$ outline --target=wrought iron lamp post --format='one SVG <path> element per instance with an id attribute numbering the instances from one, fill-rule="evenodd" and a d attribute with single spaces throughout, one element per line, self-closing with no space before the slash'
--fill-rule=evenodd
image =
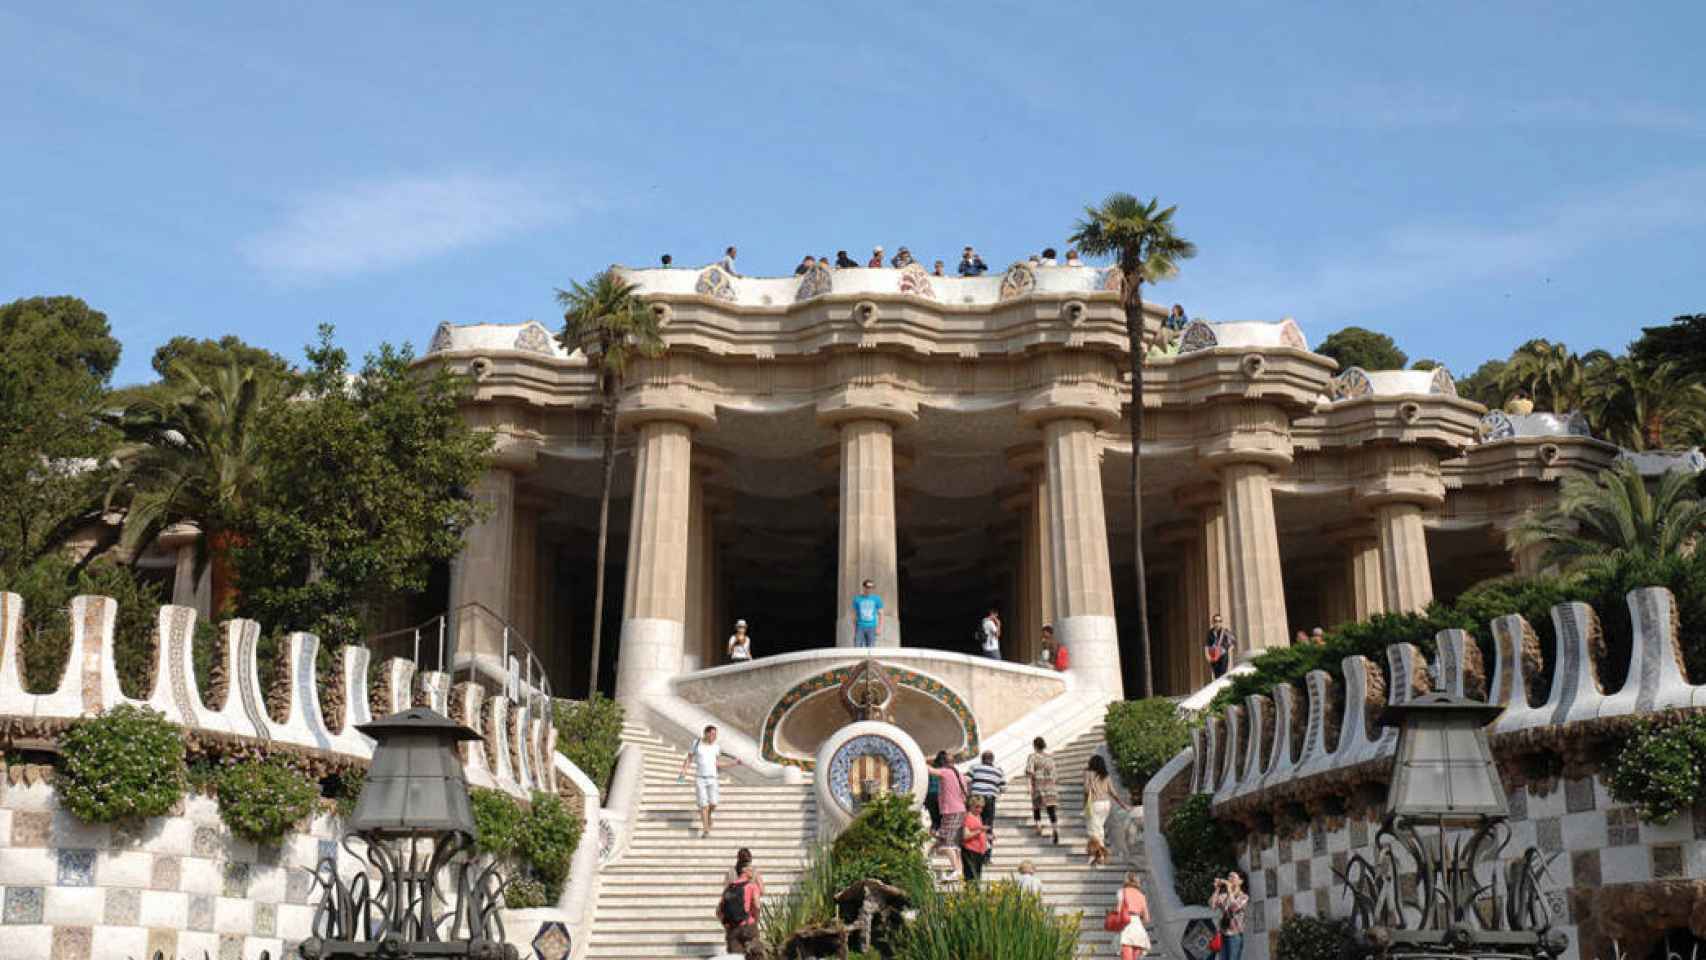
<path id="1" fill-rule="evenodd" d="M 1531 960 L 1560 954 L 1568 944 L 1562 931 L 1552 929 L 1552 917 L 1539 888 L 1550 859 L 1531 847 L 1507 861 L 1502 855 L 1510 840 L 1508 802 L 1483 729 L 1504 708 L 1444 694 L 1431 694 L 1385 709 L 1380 721 L 1400 728 L 1384 823 L 1376 836 L 1374 860 L 1356 853 L 1339 876 L 1354 900 L 1352 921 L 1364 952 L 1378 957 Z"/>
<path id="2" fill-rule="evenodd" d="M 428 708 L 418 707 L 357 727 L 376 741 L 369 774 L 343 839 L 345 851 L 368 868 L 346 883 L 338 877 L 336 857 L 324 857 L 313 873 L 322 895 L 313 919 L 313 936 L 301 945 L 302 956 L 311 960 L 353 960 L 357 958 L 466 958 L 470 960 L 517 960 L 517 948 L 505 943 L 500 911 L 503 881 L 493 864 L 480 868 L 474 857 L 474 820 L 457 743 L 480 739 L 476 733 Z"/>

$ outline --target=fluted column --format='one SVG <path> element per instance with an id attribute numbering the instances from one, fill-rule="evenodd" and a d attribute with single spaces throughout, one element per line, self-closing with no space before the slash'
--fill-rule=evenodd
<path id="1" fill-rule="evenodd" d="M 687 590 L 692 497 L 691 458 L 691 428 L 686 422 L 659 419 L 642 422 L 636 430 L 636 458 L 623 621 L 618 662 L 617 697 L 629 698 L 665 690 L 671 677 L 681 670 L 687 612 Z"/>
<path id="2" fill-rule="evenodd" d="M 1362 621 L 1377 614 L 1386 612 L 1384 581 L 1378 537 L 1371 535 L 1347 536 L 1343 542 L 1346 555 L 1346 575 L 1349 603 L 1347 611 L 1351 620 Z"/>
<path id="3" fill-rule="evenodd" d="M 1053 533 L 1052 558 L 1056 636 L 1069 648 L 1071 669 L 1081 682 L 1116 697 L 1123 697 L 1119 642 L 1115 618 L 1105 510 L 1102 487 L 1097 421 L 1083 416 L 1069 415 L 1042 423 L 1048 487 L 1048 525 Z"/>
<path id="4" fill-rule="evenodd" d="M 1288 638 L 1283 584 L 1269 467 L 1259 462 L 1246 461 L 1227 464 L 1222 469 L 1231 594 L 1229 620 L 1244 656 L 1267 648 L 1287 646 Z"/>
<path id="5" fill-rule="evenodd" d="M 1422 611 L 1433 600 L 1433 588 L 1421 506 L 1412 502 L 1398 501 L 1381 504 L 1376 510 L 1380 553 L 1387 607 L 1392 612 L 1409 613 Z"/>
<path id="6" fill-rule="evenodd" d="M 482 519 L 465 530 L 463 549 L 451 566 L 450 607 L 458 655 L 502 656 L 503 650 L 503 621 L 510 619 L 515 555 L 516 472 L 512 463 L 489 468 L 474 485 L 473 496 L 484 512 Z"/>
<path id="7" fill-rule="evenodd" d="M 705 543 L 707 539 L 706 520 L 702 472 L 693 468 L 689 483 L 687 546 L 688 569 L 686 587 L 685 630 L 681 669 L 684 673 L 715 665 L 716 661 L 707 659 L 706 638 L 710 626 L 707 605 L 707 576 Z"/>
<path id="8" fill-rule="evenodd" d="M 1175 495 L 1179 507 L 1195 514 L 1200 532 L 1193 549 L 1187 551 L 1186 590 L 1189 606 L 1189 632 L 1191 640 L 1190 673 L 1191 689 L 1198 689 L 1212 679 L 1210 666 L 1202 655 L 1202 645 L 1206 637 L 1212 615 L 1219 614 L 1231 622 L 1231 577 L 1224 496 L 1219 482 L 1183 488 Z"/>
<path id="9" fill-rule="evenodd" d="M 1166 667 L 1166 692 L 1171 695 L 1185 694 L 1197 688 L 1194 665 L 1202 659 L 1200 651 L 1207 624 L 1202 595 L 1206 576 L 1206 555 L 1202 545 L 1203 534 L 1201 522 L 1193 518 L 1166 524 L 1159 531 L 1159 541 L 1177 548 L 1178 560 L 1170 565 L 1174 570 L 1168 608 L 1167 629 L 1163 632 L 1168 653 L 1163 661 Z M 1204 663 L 1202 673 L 1206 679 L 1207 671 Z"/>
<path id="10" fill-rule="evenodd" d="M 885 604 L 878 646 L 895 647 L 901 646 L 895 514 L 895 426 L 916 420 L 916 402 L 903 392 L 885 387 L 847 387 L 818 405 L 819 421 L 840 429 L 839 559 L 836 646 L 853 646 L 852 598 L 860 592 L 863 580 L 870 579 Z"/>

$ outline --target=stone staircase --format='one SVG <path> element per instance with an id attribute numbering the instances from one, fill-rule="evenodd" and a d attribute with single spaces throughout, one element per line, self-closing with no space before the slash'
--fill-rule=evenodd
<path id="1" fill-rule="evenodd" d="M 1087 864 L 1082 775 L 1089 758 L 1104 741 L 1101 723 L 1066 744 L 1049 744 L 1056 760 L 1061 844 L 1053 844 L 1045 811 L 1043 818 L 1045 833 L 1039 837 L 1031 825 L 1029 780 L 1022 774 L 1012 777 L 998 801 L 992 856 L 984 871 L 984 881 L 1016 878 L 1021 861 L 1031 860 L 1042 883 L 1044 901 L 1059 913 L 1082 912 L 1080 956 L 1118 956 L 1118 951 L 1108 949 L 1117 935 L 1102 930 L 1103 915 L 1112 907 L 1127 869 L 1142 869 L 1111 864 L 1093 868 Z M 1116 808 L 1108 823 L 1109 840 L 1127 823 L 1126 817 Z M 1158 949 L 1146 955 L 1152 957 L 1162 952 Z"/>
<path id="2" fill-rule="evenodd" d="M 765 880 L 767 897 L 787 892 L 796 879 L 818 829 L 811 784 L 753 786 L 724 780 L 712 838 L 699 839 L 692 784 L 676 782 L 685 748 L 666 743 L 644 726 L 630 721 L 624 728 L 624 740 L 644 750 L 645 793 L 626 855 L 602 872 L 587 959 L 709 957 L 722 953 L 723 932 L 713 913 L 737 849 L 749 847 Z M 1021 860 L 1030 859 L 1043 883 L 1045 901 L 1059 912 L 1083 911 L 1083 956 L 1105 956 L 1114 935 L 1101 930 L 1102 916 L 1112 905 L 1123 878 L 1124 867 L 1091 868 L 1086 863 L 1081 773 L 1089 757 L 1103 741 L 1100 724 L 1055 751 L 1061 796 L 1059 846 L 1030 828 L 1029 786 L 1022 774 L 1011 780 L 999 806 L 993 855 L 984 875 L 987 881 L 1015 876 Z M 1117 813 L 1109 822 L 1110 835 L 1125 822 Z"/>
<path id="3" fill-rule="evenodd" d="M 622 738 L 644 750 L 644 793 L 628 850 L 621 860 L 602 871 L 587 959 L 624 958 L 712 957 L 723 952 L 723 932 L 714 911 L 739 848 L 749 847 L 765 883 L 766 896 L 786 892 L 797 876 L 817 831 L 815 801 L 810 784 L 751 786 L 723 779 L 711 838 L 700 839 L 692 779 L 676 782 L 685 749 L 666 743 L 641 724 L 628 722 Z"/>

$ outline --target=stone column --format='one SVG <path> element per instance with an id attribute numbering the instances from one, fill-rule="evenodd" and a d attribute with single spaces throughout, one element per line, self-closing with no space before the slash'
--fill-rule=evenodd
<path id="1" fill-rule="evenodd" d="M 1386 502 L 1376 509 L 1380 553 L 1387 607 L 1390 611 L 1405 613 L 1422 611 L 1433 600 L 1433 588 L 1421 506 L 1412 502 Z"/>
<path id="2" fill-rule="evenodd" d="M 199 618 L 207 619 L 211 608 L 211 563 L 205 564 L 198 575 L 195 567 L 196 543 L 199 538 L 199 530 L 187 524 L 179 524 L 164 530 L 158 539 L 161 546 L 173 550 L 175 558 L 173 587 L 170 602 L 175 605 L 194 608 Z"/>
<path id="3" fill-rule="evenodd" d="M 685 633 L 681 667 L 683 673 L 692 672 L 715 663 L 707 660 L 707 632 L 709 628 L 706 591 L 707 577 L 705 544 L 707 537 L 702 475 L 700 470 L 692 469 L 689 492 L 686 603 Z"/>
<path id="4" fill-rule="evenodd" d="M 1269 466 L 1258 461 L 1235 461 L 1221 467 L 1230 573 L 1231 600 L 1228 620 L 1237 637 L 1241 656 L 1288 644 L 1286 610 Z"/>
<path id="5" fill-rule="evenodd" d="M 624 700 L 667 691 L 670 679 L 681 669 L 688 608 L 689 532 L 693 501 L 691 434 L 695 427 L 713 423 L 708 404 L 676 390 L 658 390 L 659 397 L 640 392 L 625 398 L 619 419 L 636 426 L 636 455 L 624 609 L 617 669 L 617 697 Z"/>
<path id="6" fill-rule="evenodd" d="M 1348 564 L 1341 562 L 1335 563 L 1329 562 L 1328 567 L 1320 572 L 1321 578 L 1320 594 L 1321 626 L 1331 628 L 1345 622 L 1349 619 L 1350 600 L 1347 580 Z"/>
<path id="7" fill-rule="evenodd" d="M 862 580 L 870 579 L 885 603 L 878 647 L 901 646 L 895 511 L 895 427 L 916 420 L 916 401 L 902 391 L 887 387 L 847 387 L 841 390 L 818 405 L 819 421 L 839 428 L 839 549 L 836 644 L 840 647 L 853 646 L 852 598 L 861 591 Z"/>
<path id="8" fill-rule="evenodd" d="M 1168 628 L 1164 634 L 1168 648 L 1166 660 L 1168 689 L 1171 694 L 1189 693 L 1206 681 L 1208 667 L 1201 654 L 1202 639 L 1207 629 L 1206 588 L 1207 556 L 1202 544 L 1203 526 L 1198 520 L 1171 522 L 1159 530 L 1159 538 L 1162 543 L 1176 546 L 1178 553 L 1169 606 Z"/>
<path id="9" fill-rule="evenodd" d="M 1111 388 L 1090 383 L 1046 386 L 1020 403 L 1020 417 L 1041 427 L 1047 487 L 1047 526 L 1052 534 L 1051 557 L 1056 638 L 1068 648 L 1074 682 L 1115 698 L 1124 698 L 1119 639 L 1115 617 L 1098 429 L 1121 422 L 1119 397 Z"/>
<path id="10" fill-rule="evenodd" d="M 458 657 L 473 655 L 501 657 L 504 651 L 503 622 L 510 619 L 515 550 L 515 502 L 517 473 L 523 465 L 514 458 L 502 456 L 477 482 L 472 493 L 485 512 L 483 520 L 464 531 L 464 548 L 452 565 L 450 583 L 450 607 Z"/>
<path id="11" fill-rule="evenodd" d="M 1342 541 L 1346 554 L 1345 578 L 1348 602 L 1344 612 L 1349 621 L 1361 621 L 1377 614 L 1386 612 L 1383 574 L 1378 538 L 1372 532 L 1347 534 Z"/>

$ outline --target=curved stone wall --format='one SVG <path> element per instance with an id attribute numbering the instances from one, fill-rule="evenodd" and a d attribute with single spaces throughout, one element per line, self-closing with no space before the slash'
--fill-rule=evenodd
<path id="1" fill-rule="evenodd" d="M 1268 960 L 1280 925 L 1295 914 L 1349 916 L 1351 902 L 1336 876 L 1352 854 L 1372 855 L 1397 739 L 1395 730 L 1375 725 L 1379 709 L 1437 689 L 1506 706 L 1488 732 L 1510 798 L 1512 837 L 1507 858 L 1532 845 L 1554 859 L 1543 892 L 1555 923 L 1571 937 L 1566 960 L 1606 955 L 1614 937 L 1626 950 L 1653 932 L 1643 918 L 1610 907 L 1643 899 L 1662 882 L 1706 891 L 1706 813 L 1697 810 L 1663 826 L 1640 822 L 1633 809 L 1612 800 L 1599 771 L 1615 738 L 1645 714 L 1706 706 L 1706 685 L 1691 684 L 1683 671 L 1676 600 L 1663 588 L 1645 588 L 1627 595 L 1634 637 L 1625 683 L 1608 692 L 1596 666 L 1604 647 L 1598 612 L 1583 603 L 1560 604 L 1550 611 L 1559 643 L 1551 664 L 1544 664 L 1534 629 L 1519 615 L 1502 616 L 1489 624 L 1494 654 L 1490 675 L 1474 637 L 1461 630 L 1441 631 L 1432 663 L 1411 643 L 1390 646 L 1383 666 L 1356 655 L 1342 661 L 1343 682 L 1322 670 L 1309 674 L 1302 692 L 1288 683 L 1207 719 L 1192 744 L 1150 783 L 1145 803 L 1158 814 L 1148 820 L 1152 883 L 1167 886 L 1161 920 L 1170 937 L 1181 937 L 1201 909 L 1182 906 L 1172 892 L 1172 864 L 1159 830 L 1169 795 L 1210 794 L 1215 816 L 1242 826 L 1239 860 L 1249 877 L 1252 901 L 1246 957 Z M 1541 670 L 1551 670 L 1546 697 L 1535 697 Z"/>

